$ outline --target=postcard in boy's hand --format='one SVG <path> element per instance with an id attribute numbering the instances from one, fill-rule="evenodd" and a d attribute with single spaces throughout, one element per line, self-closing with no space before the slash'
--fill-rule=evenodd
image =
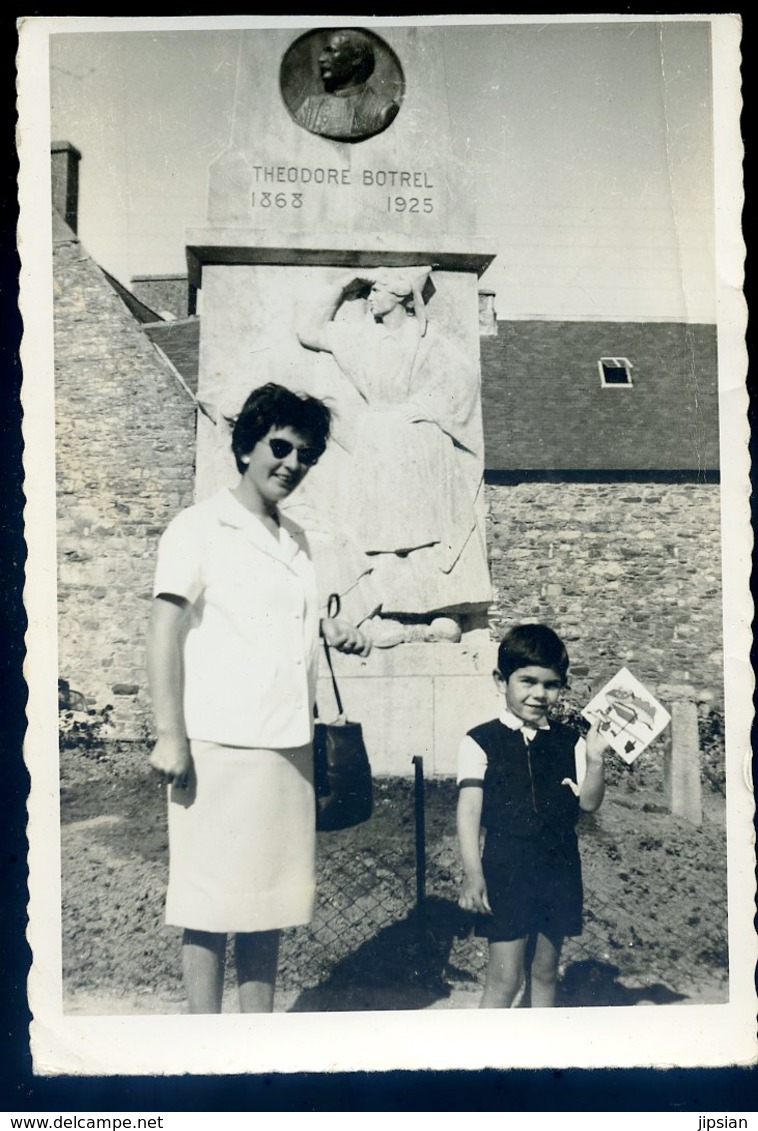
<path id="1" fill-rule="evenodd" d="M 663 731 L 670 721 L 669 713 L 628 669 L 622 668 L 587 705 L 581 713 L 592 723 L 598 720 L 606 722 L 610 745 L 627 764 L 631 764 L 648 745 Z"/>

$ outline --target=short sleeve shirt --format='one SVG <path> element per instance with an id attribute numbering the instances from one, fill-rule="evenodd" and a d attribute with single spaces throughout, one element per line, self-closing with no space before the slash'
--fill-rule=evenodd
<path id="1" fill-rule="evenodd" d="M 185 599 L 190 605 L 189 625 L 184 645 L 184 715 L 188 737 L 227 745 L 284 748 L 302 746 L 311 740 L 318 657 L 318 605 L 314 570 L 304 533 L 298 526 L 282 516 L 278 539 L 226 489 L 206 501 L 184 510 L 170 523 L 160 541 L 153 595 L 174 595 Z"/>
<path id="2" fill-rule="evenodd" d="M 483 783 L 487 767 L 487 754 L 470 735 L 466 735 L 459 746 L 457 769 L 457 783 Z M 569 783 L 577 796 L 586 775 L 586 744 L 584 738 L 579 737 L 574 750 L 576 771 L 576 777 L 574 783 Z M 501 723 L 512 730 L 522 730 L 527 743 L 533 738 L 536 732 L 535 728 L 525 725 L 523 721 L 506 709 L 499 717 Z M 543 729 L 550 729 L 547 723 Z"/>

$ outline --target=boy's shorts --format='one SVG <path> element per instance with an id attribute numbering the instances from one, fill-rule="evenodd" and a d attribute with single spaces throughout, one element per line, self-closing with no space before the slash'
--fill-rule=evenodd
<path id="1" fill-rule="evenodd" d="M 492 915 L 478 917 L 476 933 L 492 942 L 508 941 L 539 933 L 553 940 L 582 933 L 583 892 L 580 860 L 576 835 L 556 841 L 510 837 L 488 830 L 482 860 L 483 869 Z"/>

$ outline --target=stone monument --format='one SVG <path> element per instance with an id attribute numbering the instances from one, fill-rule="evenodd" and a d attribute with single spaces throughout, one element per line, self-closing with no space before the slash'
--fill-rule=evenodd
<path id="1" fill-rule="evenodd" d="M 229 423 L 252 388 L 271 380 L 325 398 L 334 410 L 334 439 L 324 457 L 289 503 L 289 512 L 307 529 L 319 570 L 322 598 L 339 591 L 345 615 L 364 626 L 377 645 L 366 660 L 338 656 L 338 673 L 348 714 L 363 724 L 375 773 L 411 773 L 411 758 L 422 755 L 428 773 L 452 773 L 459 739 L 468 727 L 498 707 L 490 676 L 496 652 L 486 627 L 490 588 L 485 545 L 477 282 L 492 257 L 476 233 L 475 184 L 447 101 L 444 28 L 381 28 L 381 36 L 365 29 L 261 30 L 241 32 L 235 105 L 229 148 L 209 167 L 208 228 L 187 233 L 190 280 L 202 290 L 196 490 L 198 499 L 237 479 L 229 448 Z M 328 680 L 319 689 L 321 714 L 328 719 L 333 709 Z"/>

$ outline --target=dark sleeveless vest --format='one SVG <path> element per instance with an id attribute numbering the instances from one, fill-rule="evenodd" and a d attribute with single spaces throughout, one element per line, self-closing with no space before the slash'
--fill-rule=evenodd
<path id="1" fill-rule="evenodd" d="M 484 780 L 484 796 L 481 822 L 487 829 L 505 835 L 532 839 L 538 837 L 556 841 L 572 835 L 579 813 L 579 801 L 572 789 L 562 782 L 567 778 L 576 784 L 575 747 L 578 737 L 575 731 L 561 723 L 551 722 L 549 730 L 538 730 L 528 747 L 520 730 L 515 732 L 496 719 L 473 728 L 469 734 L 487 754 L 487 768 Z"/>

